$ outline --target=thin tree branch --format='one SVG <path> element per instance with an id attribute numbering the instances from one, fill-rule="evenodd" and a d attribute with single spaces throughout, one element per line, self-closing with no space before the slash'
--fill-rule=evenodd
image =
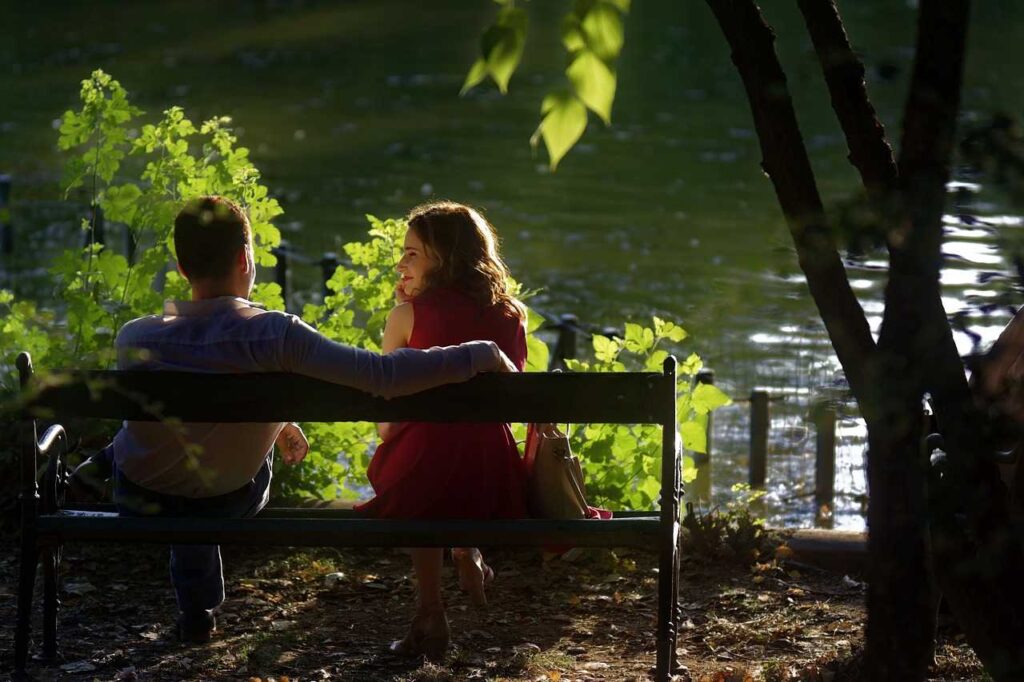
<path id="1" fill-rule="evenodd" d="M 785 76 L 774 49 L 774 35 L 752 0 L 707 0 L 731 48 L 732 59 L 744 83 L 761 146 L 763 167 L 773 184 L 796 247 L 800 265 L 807 279 L 810 290 L 855 395 L 862 395 L 869 382 L 867 367 L 876 348 L 864 313 L 850 286 L 832 234 L 828 227 L 823 206 L 793 107 Z"/>
<path id="2" fill-rule="evenodd" d="M 797 0 L 820 62 L 830 94 L 832 105 L 847 140 L 850 161 L 858 170 L 869 196 L 881 197 L 896 189 L 897 169 L 892 150 L 886 138 L 884 127 L 878 119 L 866 89 L 864 66 L 852 49 L 834 0 Z"/>

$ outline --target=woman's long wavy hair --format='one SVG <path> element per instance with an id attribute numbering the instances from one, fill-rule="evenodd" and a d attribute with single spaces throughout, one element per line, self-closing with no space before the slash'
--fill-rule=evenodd
<path id="1" fill-rule="evenodd" d="M 525 307 L 511 294 L 508 282 L 510 274 L 499 253 L 497 236 L 493 227 L 480 213 L 471 207 L 451 201 L 442 201 L 420 205 L 413 209 L 407 218 L 409 226 L 438 261 L 438 266 L 426 275 L 426 288 L 448 287 L 463 291 L 482 306 L 498 306 L 511 316 L 525 320 Z"/>

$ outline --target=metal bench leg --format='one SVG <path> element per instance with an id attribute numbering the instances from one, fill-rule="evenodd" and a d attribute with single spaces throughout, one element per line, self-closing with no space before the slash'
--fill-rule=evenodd
<path id="1" fill-rule="evenodd" d="M 32 537 L 31 541 L 24 541 L 22 548 L 19 581 L 15 639 L 14 674 L 20 677 L 25 675 L 28 658 L 30 627 L 33 594 L 39 557 L 39 551 Z"/>
<path id="2" fill-rule="evenodd" d="M 660 682 L 667 682 L 678 667 L 676 652 L 679 614 L 678 599 L 679 553 L 677 541 L 673 541 L 669 547 L 666 539 L 660 553 L 658 586 L 659 602 L 657 632 L 657 656 L 656 679 Z"/>
<path id="3" fill-rule="evenodd" d="M 677 663 L 676 650 L 678 619 L 679 525 L 681 490 L 681 463 L 676 431 L 676 360 L 669 356 L 664 363 L 664 375 L 670 380 L 665 398 L 669 408 L 662 423 L 662 470 L 660 503 L 662 527 L 659 540 L 659 555 L 657 646 L 657 657 L 655 677 L 658 682 L 669 682 Z"/>
<path id="4" fill-rule="evenodd" d="M 57 616 L 59 604 L 58 593 L 58 573 L 61 549 L 60 545 L 48 545 L 42 549 L 42 557 L 44 577 L 43 628 L 43 658 L 51 661 L 57 658 Z"/>
<path id="5" fill-rule="evenodd" d="M 679 549 L 677 541 L 674 553 L 675 557 L 674 568 L 671 579 L 672 585 L 672 596 L 673 618 L 670 628 L 670 673 L 674 674 L 678 672 L 679 668 L 679 663 L 677 650 L 678 646 L 678 631 L 681 620 L 682 611 L 679 602 L 679 581 L 681 561 L 681 553 Z"/>

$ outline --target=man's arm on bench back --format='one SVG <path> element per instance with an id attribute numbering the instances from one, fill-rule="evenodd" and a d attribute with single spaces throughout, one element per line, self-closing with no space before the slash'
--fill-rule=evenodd
<path id="1" fill-rule="evenodd" d="M 285 370 L 356 388 L 387 398 L 413 393 L 440 385 L 465 381 L 480 372 L 491 371 L 506 371 L 512 365 L 495 343 L 488 341 L 473 341 L 456 346 L 440 347 L 423 350 L 402 348 L 384 356 L 374 352 L 358 349 L 331 341 L 303 322 L 297 320 L 290 326 L 284 341 L 284 356 L 282 364 Z"/>

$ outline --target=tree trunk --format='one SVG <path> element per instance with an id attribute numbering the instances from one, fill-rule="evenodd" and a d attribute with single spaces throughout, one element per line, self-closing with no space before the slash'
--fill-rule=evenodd
<path id="1" fill-rule="evenodd" d="M 868 544 L 869 552 L 865 670 L 867 680 L 923 680 L 933 659 L 937 601 L 929 568 L 931 555 L 927 522 L 925 514 L 926 472 L 920 452 L 921 422 L 907 417 L 920 414 L 920 403 L 899 406 L 894 402 L 886 418 L 869 425 L 868 484 L 871 498 L 868 508 Z"/>

